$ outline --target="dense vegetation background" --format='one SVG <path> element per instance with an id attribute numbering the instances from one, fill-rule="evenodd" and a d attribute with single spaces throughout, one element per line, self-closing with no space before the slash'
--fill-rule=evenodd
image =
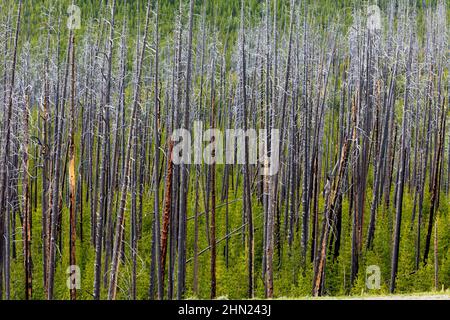
<path id="1" fill-rule="evenodd" d="M 230 298 L 406 293 L 448 289 L 450 285 L 450 143 L 447 123 L 449 94 L 448 1 L 380 1 L 382 29 L 373 34 L 366 27 L 367 7 L 373 3 L 357 1 L 207 0 L 186 1 L 74 1 L 81 9 L 81 28 L 72 32 L 66 26 L 68 7 L 73 1 L 6 1 L 0 3 L 1 149 L 0 213 L 1 251 L 0 297 L 10 299 L 75 299 L 75 294 L 67 286 L 67 268 L 75 261 L 80 271 L 80 289 L 76 290 L 77 299 L 156 299 L 162 286 L 163 298 L 205 298 L 223 296 Z M 171 129 L 185 126 L 186 116 L 190 126 L 195 118 L 218 128 L 271 127 L 284 129 L 280 172 L 275 179 L 258 175 L 258 165 L 191 166 L 187 174 L 187 192 L 183 192 L 183 167 L 169 165 Z M 381 269 L 381 287 L 372 291 L 366 287 L 366 267 L 375 265 Z M 160 263 L 164 223 L 167 217 L 167 259 Z M 371 215 L 376 223 L 369 241 Z M 186 232 L 180 234 L 182 218 L 185 222 Z"/>

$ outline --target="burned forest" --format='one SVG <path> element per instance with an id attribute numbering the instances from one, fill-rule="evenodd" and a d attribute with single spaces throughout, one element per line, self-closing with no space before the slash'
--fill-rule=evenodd
<path id="1" fill-rule="evenodd" d="M 450 291 L 450 183 L 449 36 L 450 2 L 446 0 L 390 0 L 368 1 L 342 0 L 77 0 L 4 0 L 0 2 L 0 300 L 141 300 L 289 298 L 429 293 Z"/>

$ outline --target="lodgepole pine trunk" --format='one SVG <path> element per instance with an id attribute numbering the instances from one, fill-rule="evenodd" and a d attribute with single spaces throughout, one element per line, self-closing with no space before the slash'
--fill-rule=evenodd
<path id="1" fill-rule="evenodd" d="M 49 233 L 50 237 L 49 242 L 49 253 L 47 265 L 48 270 L 47 273 L 48 277 L 47 284 L 47 300 L 53 300 L 54 281 L 56 258 L 56 249 L 58 233 L 58 224 L 61 207 L 60 187 L 61 169 L 61 163 L 62 141 L 63 121 L 65 110 L 65 105 L 67 85 L 69 74 L 69 68 L 72 39 L 72 28 L 69 33 L 69 39 L 67 49 L 67 54 L 65 74 L 63 89 L 62 99 L 58 99 L 58 104 L 56 104 L 55 121 L 56 121 L 54 133 L 55 137 L 55 146 L 53 162 L 52 186 L 51 205 L 51 214 L 49 218 Z"/>
<path id="2" fill-rule="evenodd" d="M 266 7 L 265 22 L 266 49 L 266 53 L 265 88 L 265 125 L 268 130 L 271 122 L 270 111 L 271 113 L 270 104 L 270 69 L 271 65 L 270 52 L 270 0 L 266 0 L 265 7 Z M 266 292 L 266 275 L 267 257 L 266 253 L 267 247 L 268 220 L 269 210 L 269 178 L 265 176 L 263 178 L 263 204 L 264 208 L 263 237 L 263 246 L 262 269 L 262 276 Z M 265 136 L 265 148 L 268 155 L 270 151 L 270 135 L 268 132 Z"/>
<path id="3" fill-rule="evenodd" d="M 173 170 L 172 197 L 173 199 L 171 207 L 171 218 L 172 222 L 170 230 L 169 249 L 168 286 L 167 293 L 168 299 L 173 299 L 175 293 L 174 289 L 175 283 L 175 269 L 177 245 L 179 221 L 179 185 L 180 177 L 179 172 L 180 166 L 174 166 Z M 182 55 L 182 10 L 183 8 L 181 0 L 179 1 L 179 9 L 176 28 L 175 28 L 178 39 L 174 45 L 174 62 L 173 79 L 172 102 L 172 106 L 176 105 L 175 101 L 180 104 L 181 94 L 181 83 L 182 73 L 180 68 Z M 173 128 L 179 126 L 179 112 L 174 106 L 172 125 Z M 177 90 L 174 89 L 176 85 Z"/>
<path id="4" fill-rule="evenodd" d="M 155 153 L 154 173 L 154 185 L 155 189 L 154 196 L 154 222 L 155 234 L 158 238 L 155 242 L 156 255 L 155 259 L 157 262 L 157 270 L 158 298 L 162 300 L 164 296 L 163 283 L 163 276 L 162 269 L 163 271 L 162 261 L 160 257 L 161 253 L 160 230 L 159 196 L 160 184 L 159 174 L 160 154 L 160 109 L 159 86 L 159 0 L 156 3 L 156 14 L 155 47 L 156 50 L 155 55 L 155 91 L 154 95 L 155 99 L 154 124 Z"/>
<path id="5" fill-rule="evenodd" d="M 164 205 L 163 216 L 163 220 L 161 232 L 161 262 L 162 269 L 161 274 L 161 278 L 164 283 L 165 271 L 166 260 L 167 254 L 167 247 L 169 228 L 171 222 L 170 218 L 171 214 L 172 185 L 173 167 L 172 157 L 173 149 L 173 142 L 171 139 L 169 142 L 167 161 L 167 169 L 165 186 Z"/>
<path id="6" fill-rule="evenodd" d="M 410 82 L 411 74 L 410 70 L 412 61 L 413 43 L 413 36 L 411 32 L 409 47 L 409 54 L 406 75 L 405 93 L 402 124 L 401 141 L 401 149 L 399 150 L 400 156 L 400 162 L 398 174 L 397 185 L 398 190 L 396 194 L 395 209 L 395 216 L 396 214 L 395 222 L 394 241 L 391 262 L 391 272 L 390 291 L 392 294 L 395 290 L 396 279 L 398 267 L 398 263 L 400 240 L 401 223 L 402 215 L 403 197 L 405 177 L 406 161 L 406 150 L 407 152 L 406 144 L 407 116 L 409 108 L 410 88 Z"/>
<path id="7" fill-rule="evenodd" d="M 307 41 L 307 5 L 304 4 L 303 47 L 303 79 L 302 90 L 303 116 L 304 119 L 303 124 L 303 147 L 304 157 L 303 155 L 304 162 L 303 166 L 302 205 L 302 221 L 301 250 L 302 262 L 304 267 L 303 269 L 305 273 L 307 249 L 309 234 L 309 209 L 310 205 L 309 198 L 309 191 L 310 187 L 309 183 L 309 176 L 312 172 L 309 172 L 309 119 L 308 94 L 307 85 L 308 87 L 308 80 Z"/>
<path id="8" fill-rule="evenodd" d="M 106 204 L 106 212 L 107 214 L 105 224 L 105 237 L 106 237 L 104 246 L 105 252 L 104 266 L 103 287 L 107 287 L 109 259 L 111 255 L 111 250 L 113 238 L 113 210 L 114 194 L 118 187 L 117 181 L 119 176 L 118 171 L 120 158 L 119 149 L 125 138 L 122 134 L 125 130 L 125 80 L 127 67 L 126 64 L 126 55 L 127 51 L 126 46 L 126 28 L 127 22 L 126 15 L 124 15 L 122 23 L 123 26 L 122 31 L 120 49 L 120 72 L 121 72 L 119 84 L 119 110 L 117 111 L 115 123 L 116 127 L 116 132 L 113 139 L 113 148 L 112 165 L 109 166 L 110 178 L 108 191 L 106 194 L 107 199 Z M 122 130 L 118 130 L 120 126 L 122 126 Z"/>
<path id="9" fill-rule="evenodd" d="M 215 169 L 216 161 L 216 155 L 217 137 L 213 136 L 211 139 L 211 144 L 213 144 L 213 148 L 211 154 L 211 158 L 213 159 L 213 163 L 211 165 L 210 177 L 211 199 L 211 218 L 210 233 L 211 259 L 210 264 L 211 268 L 211 283 L 210 298 L 215 300 L 216 296 L 216 229 L 216 187 L 215 183 L 216 175 L 216 167 Z M 215 85 L 214 81 L 215 75 L 215 59 L 213 58 L 212 66 L 211 83 L 211 128 L 215 130 Z"/>
<path id="10" fill-rule="evenodd" d="M 47 279 L 48 277 L 47 273 L 48 269 L 47 266 L 49 250 L 49 232 L 50 224 L 49 226 L 50 210 L 49 212 L 50 204 L 50 197 L 51 193 L 50 188 L 50 167 L 51 169 L 50 159 L 49 132 L 51 128 L 51 125 L 49 113 L 49 101 L 50 103 L 49 94 L 49 68 L 50 60 L 49 62 L 50 48 L 50 28 L 48 28 L 47 35 L 47 42 L 45 62 L 44 90 L 43 107 L 43 144 L 41 147 L 41 153 L 43 161 L 42 168 L 42 221 L 42 232 L 41 230 L 42 241 L 43 281 L 44 291 L 47 291 Z"/>
<path id="11" fill-rule="evenodd" d="M 254 269 L 254 236 L 253 221 L 251 197 L 249 165 L 249 150 L 248 139 L 246 136 L 244 143 L 244 185 L 243 196 L 245 204 L 244 206 L 248 223 L 248 297 L 253 299 L 254 293 L 254 281 L 253 277 Z M 244 11 L 244 0 L 241 1 L 241 22 L 242 60 L 242 72 L 241 76 L 242 80 L 243 104 L 244 130 L 247 133 L 248 126 L 247 122 L 248 114 L 247 91 L 246 70 L 245 34 Z M 216 204 L 212 204 L 213 208 Z"/>
<path id="12" fill-rule="evenodd" d="M 25 295 L 27 301 L 32 298 L 32 268 L 31 245 L 31 215 L 32 211 L 31 209 L 30 190 L 29 183 L 30 185 L 29 170 L 29 158 L 28 156 L 29 148 L 29 97 L 27 93 L 25 99 L 26 101 L 24 111 L 24 139 L 23 162 L 24 169 L 23 170 L 23 182 L 22 186 L 24 219 L 23 227 L 24 245 L 24 255 L 25 277 Z"/>
<path id="13" fill-rule="evenodd" d="M 432 182 L 430 214 L 428 223 L 428 227 L 425 245 L 423 262 L 426 266 L 430 249 L 433 225 L 437 212 L 439 205 L 439 197 L 441 177 L 442 162 L 441 157 L 442 159 L 443 148 L 445 136 L 446 120 L 446 115 L 445 98 L 442 107 L 442 111 L 439 138 L 437 144 L 437 155 L 435 160 L 433 176 Z"/>
<path id="14" fill-rule="evenodd" d="M 70 131 L 69 154 L 69 195 L 70 203 L 69 201 L 70 221 L 70 245 L 69 249 L 70 253 L 70 265 L 75 267 L 76 263 L 76 192 L 76 184 L 75 161 L 75 156 L 76 152 L 75 147 L 75 127 L 76 123 L 75 118 L 75 37 L 72 31 L 71 38 L 71 79 L 71 97 L 70 120 Z M 76 286 L 73 282 L 70 291 L 70 296 L 71 300 L 76 300 Z"/>
<path id="15" fill-rule="evenodd" d="M 275 185 L 276 179 L 272 176 L 268 176 L 268 190 L 269 188 L 267 215 L 266 240 L 265 238 L 266 243 L 265 254 L 266 258 L 265 273 L 265 294 L 266 298 L 273 298 L 273 264 L 274 242 L 275 217 L 277 209 L 276 189 Z M 278 84 L 277 81 L 278 63 L 277 28 L 277 8 L 278 1 L 274 0 L 274 9 L 273 32 L 274 37 L 273 42 L 273 55 L 274 53 L 273 61 L 274 71 L 273 69 L 272 104 L 270 110 L 270 129 L 274 128 L 275 124 L 274 117 L 277 104 L 277 88 Z M 271 141 L 266 141 L 267 145 L 271 147 L 272 146 Z"/>
<path id="16" fill-rule="evenodd" d="M 185 293 L 186 273 L 186 231 L 187 209 L 187 199 L 189 179 L 188 172 L 188 165 L 183 163 L 180 168 L 181 177 L 180 184 L 179 216 L 178 241 L 178 275 L 177 298 L 182 299 Z M 183 128 L 189 131 L 190 115 L 189 117 L 190 107 L 191 81 L 192 74 L 191 73 L 193 33 L 194 4 L 194 0 L 190 0 L 189 21 L 189 31 L 187 51 L 187 64 L 186 77 L 185 100 L 184 119 Z"/>
<path id="17" fill-rule="evenodd" d="M 124 224 L 124 216 L 128 190 L 130 165 L 131 163 L 131 149 L 127 147 L 124 161 L 123 180 L 121 188 L 121 194 L 118 215 L 117 214 L 116 224 L 112 257 L 111 262 L 110 279 L 108 291 L 108 300 L 115 300 L 117 292 L 117 275 L 119 268 L 119 260 L 122 253 L 122 247 Z M 140 95 L 140 84 L 142 76 L 142 68 L 147 45 L 148 29 L 151 9 L 150 8 L 150 0 L 147 2 L 147 9 L 144 36 L 142 49 L 136 71 L 136 83 L 134 91 L 130 128 L 127 142 L 127 146 L 131 145 L 134 134 L 136 123 L 136 116 L 138 107 L 138 103 Z"/>
<path id="18" fill-rule="evenodd" d="M 103 218 L 112 215 L 109 211 L 105 216 L 104 214 L 108 201 L 108 196 L 109 192 L 106 188 L 108 177 L 107 170 L 108 167 L 107 162 L 110 160 L 108 146 L 109 148 L 109 114 L 111 95 L 111 88 L 112 68 L 114 37 L 115 18 L 116 0 L 113 0 L 111 8 L 111 16 L 109 41 L 108 52 L 107 71 L 105 89 L 105 97 L 104 106 L 101 111 L 104 115 L 103 132 L 104 140 L 102 144 L 102 159 L 100 165 L 100 199 L 99 209 L 96 213 L 95 244 L 94 284 L 94 290 L 93 295 L 95 300 L 100 299 L 101 269 L 104 231 L 105 222 Z"/>
<path id="19" fill-rule="evenodd" d="M 0 250 L 4 250 L 4 266 L 5 292 L 5 297 L 8 301 L 10 297 L 10 272 L 9 249 L 9 216 L 8 201 L 9 177 L 8 160 L 10 156 L 11 140 L 11 124 L 13 101 L 13 94 L 15 83 L 16 68 L 18 45 L 18 40 L 20 32 L 21 15 L 22 7 L 22 0 L 19 1 L 16 28 L 14 41 L 13 58 L 11 68 L 11 76 L 8 93 L 6 116 L 5 122 L 6 132 L 4 149 L 4 153 L 0 169 L 1 169 L 0 184 L 0 224 L 4 223 L 3 227 L 5 232 L 4 237 L 5 237 L 4 248 L 0 248 Z"/>
<path id="20" fill-rule="evenodd" d="M 335 177 L 333 183 L 329 196 L 326 200 L 325 217 L 324 216 L 323 229 L 319 251 L 319 259 L 314 271 L 314 277 L 312 294 L 317 297 L 323 295 L 323 287 L 325 275 L 325 266 L 327 254 L 327 247 L 330 228 L 330 214 L 334 211 L 339 200 L 339 196 L 342 191 L 342 186 L 345 176 L 347 168 L 350 151 L 351 149 L 352 141 L 356 141 L 357 133 L 357 115 L 358 111 L 357 108 L 356 95 L 353 102 L 352 109 L 352 137 L 344 142 L 342 146 L 341 155 L 339 163 L 339 169 L 338 173 Z"/>

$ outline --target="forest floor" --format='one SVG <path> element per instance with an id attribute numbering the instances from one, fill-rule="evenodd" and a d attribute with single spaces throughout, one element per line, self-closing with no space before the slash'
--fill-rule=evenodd
<path id="1" fill-rule="evenodd" d="M 328 297 L 324 297 L 318 299 L 322 300 L 450 300 L 450 292 L 438 292 L 434 293 L 430 292 L 424 292 L 426 293 L 408 294 L 388 295 L 372 296 L 366 295 L 368 296 L 348 296 Z"/>

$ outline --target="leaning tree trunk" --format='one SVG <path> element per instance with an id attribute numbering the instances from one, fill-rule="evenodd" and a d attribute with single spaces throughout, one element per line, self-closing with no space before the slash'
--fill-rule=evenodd
<path id="1" fill-rule="evenodd" d="M 327 248 L 330 229 L 330 214 L 334 212 L 339 199 L 339 197 L 342 192 L 342 185 L 344 181 L 347 168 L 352 141 L 356 141 L 357 133 L 357 112 L 358 114 L 356 98 L 359 94 L 356 94 L 352 106 L 352 137 L 344 142 L 342 147 L 338 174 L 335 176 L 331 190 L 326 202 L 321 240 L 321 243 L 319 249 L 319 259 L 315 268 L 312 295 L 319 296 L 323 294 L 323 287 L 325 275 L 325 267 L 327 255 Z"/>

